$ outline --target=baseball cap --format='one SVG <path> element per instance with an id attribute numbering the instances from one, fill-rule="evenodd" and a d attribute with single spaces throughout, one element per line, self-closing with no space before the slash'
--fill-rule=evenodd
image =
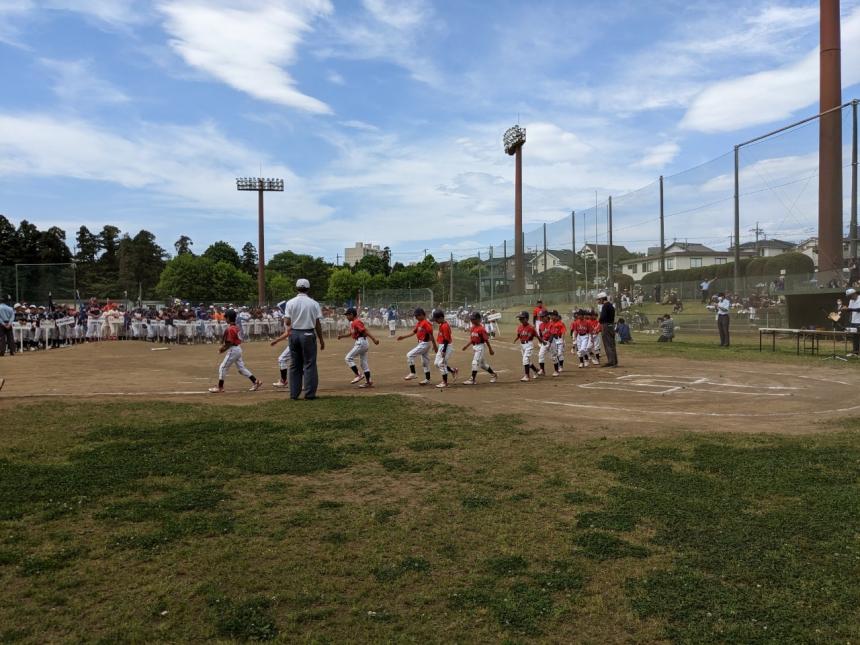
<path id="1" fill-rule="evenodd" d="M 849 296 L 854 294 L 858 292 L 855 289 L 851 288 L 850 288 L 845 291 L 845 294 Z"/>
<path id="2" fill-rule="evenodd" d="M 301 278 L 297 280 L 296 284 L 296 288 L 303 288 L 308 289 L 310 288 L 310 284 L 308 280 L 304 278 Z"/>

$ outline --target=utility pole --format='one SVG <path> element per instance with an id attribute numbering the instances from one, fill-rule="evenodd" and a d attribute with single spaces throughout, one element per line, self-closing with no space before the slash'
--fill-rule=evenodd
<path id="1" fill-rule="evenodd" d="M 587 257 L 583 256 L 584 271 L 585 289 L 585 296 L 587 300 L 589 287 L 588 274 L 588 262 Z M 583 217 L 583 239 L 586 247 L 587 243 L 586 226 L 585 217 Z"/>
<path id="2" fill-rule="evenodd" d="M 547 235 L 546 222 L 543 225 L 543 266 L 544 274 L 547 270 Z"/>
<path id="3" fill-rule="evenodd" d="M 595 271 L 594 282 L 595 286 L 599 285 L 599 249 L 598 206 L 598 193 L 595 189 L 595 262 Z"/>
<path id="4" fill-rule="evenodd" d="M 340 266 L 340 258 L 339 254 L 336 254 L 336 266 Z"/>
<path id="5" fill-rule="evenodd" d="M 284 179 L 262 178 L 237 178 L 236 182 L 238 191 L 258 191 L 258 303 L 261 307 L 266 303 L 265 288 L 265 261 L 264 238 L 264 192 L 272 191 L 283 192 L 284 188 Z"/>
<path id="6" fill-rule="evenodd" d="M 856 265 L 858 257 L 858 244 L 857 240 L 858 226 L 858 117 L 857 113 L 859 100 L 855 99 L 852 102 L 852 158 L 851 167 L 851 226 L 850 235 L 851 239 L 850 254 Z"/>
<path id="7" fill-rule="evenodd" d="M 759 245 L 759 235 L 765 233 L 759 226 L 759 222 L 756 222 L 755 228 L 748 230 L 755 234 L 755 254 L 757 258 L 760 252 Z"/>
<path id="8" fill-rule="evenodd" d="M 734 146 L 734 236 L 735 240 L 734 251 L 734 258 L 733 277 L 734 285 L 733 290 L 736 298 L 740 296 L 740 251 L 739 247 L 740 229 L 739 189 L 739 145 Z"/>
<path id="9" fill-rule="evenodd" d="M 451 251 L 450 256 L 450 274 L 449 279 L 450 283 L 449 294 L 449 308 L 453 307 L 454 297 L 454 263 L 453 254 Z"/>
<path id="10" fill-rule="evenodd" d="M 489 251 L 489 263 L 490 289 L 490 293 L 491 307 L 494 302 L 494 278 L 493 255 L 493 248 L 490 244 Z"/>
<path id="11" fill-rule="evenodd" d="M 506 240 L 503 240 L 503 250 L 504 272 L 504 278 L 505 290 L 506 296 L 509 292 L 508 287 L 508 276 L 507 253 Z"/>
<path id="12" fill-rule="evenodd" d="M 480 249 L 477 253 L 478 259 L 478 279 L 477 283 L 478 289 L 478 299 L 479 309 L 481 306 L 482 299 L 481 278 L 481 254 Z"/>

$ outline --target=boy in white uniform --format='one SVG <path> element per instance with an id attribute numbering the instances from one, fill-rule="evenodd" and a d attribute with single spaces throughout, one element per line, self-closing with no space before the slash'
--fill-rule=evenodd
<path id="1" fill-rule="evenodd" d="M 350 328 L 348 333 L 336 336 L 339 341 L 343 338 L 352 337 L 355 341 L 351 350 L 346 354 L 345 359 L 346 364 L 352 370 L 354 377 L 350 383 L 353 385 L 361 383 L 361 388 L 369 388 L 373 387 L 367 354 L 369 349 L 368 338 L 377 346 L 380 342 L 369 332 L 363 322 L 359 319 L 355 308 L 351 307 L 345 311 L 345 315 L 350 324 Z M 362 373 L 360 373 L 356 362 L 356 357 L 360 361 Z"/>

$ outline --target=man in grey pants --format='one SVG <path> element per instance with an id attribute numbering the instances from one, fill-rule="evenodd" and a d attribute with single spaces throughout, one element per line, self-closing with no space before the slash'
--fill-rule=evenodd
<path id="1" fill-rule="evenodd" d="M 597 300 L 600 306 L 600 311 L 598 321 L 602 327 L 601 338 L 607 361 L 602 367 L 608 367 L 613 368 L 618 366 L 618 362 L 615 339 L 615 309 L 613 304 L 609 300 L 608 295 L 604 292 L 597 294 Z"/>
<path id="2" fill-rule="evenodd" d="M 729 329 L 730 321 L 731 303 L 724 293 L 720 292 L 717 297 L 717 301 L 716 305 L 718 329 L 720 338 L 720 347 L 730 347 L 730 336 Z"/>
<path id="3" fill-rule="evenodd" d="M 317 353 L 317 340 L 319 340 L 319 349 L 324 350 L 325 344 L 322 334 L 321 322 L 322 314 L 320 304 L 307 295 L 311 284 L 303 277 L 296 282 L 297 296 L 287 302 L 285 308 L 285 324 L 292 329 L 289 341 L 291 353 L 290 377 L 289 381 L 290 397 L 293 401 L 298 399 L 304 384 L 305 400 L 315 400 L 318 384 L 318 373 L 316 361 Z"/>

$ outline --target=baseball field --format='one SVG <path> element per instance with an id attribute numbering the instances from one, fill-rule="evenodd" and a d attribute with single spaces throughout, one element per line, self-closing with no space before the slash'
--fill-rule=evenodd
<path id="1" fill-rule="evenodd" d="M 376 388 L 357 390 L 342 359 L 351 342 L 330 340 L 320 358 L 320 399 L 294 402 L 275 388 L 277 349 L 260 342 L 244 345 L 247 366 L 266 384 L 258 393 L 233 372 L 222 395 L 205 393 L 217 379 L 218 352 L 213 345 L 155 347 L 141 342 L 108 342 L 0 359 L 0 438 L 0 642 L 276 641 L 281 642 L 848 643 L 860 633 L 860 430 L 857 364 L 794 356 L 792 346 L 774 354 L 758 352 L 758 338 L 745 337 L 723 351 L 705 334 L 663 345 L 646 336 L 620 349 L 619 369 L 579 368 L 571 356 L 561 377 L 520 384 L 521 360 L 507 326 L 491 360 L 500 382 L 438 389 L 402 381 L 412 340 L 397 342 L 383 334 L 369 356 Z M 469 369 L 461 333 L 454 365 Z"/>

